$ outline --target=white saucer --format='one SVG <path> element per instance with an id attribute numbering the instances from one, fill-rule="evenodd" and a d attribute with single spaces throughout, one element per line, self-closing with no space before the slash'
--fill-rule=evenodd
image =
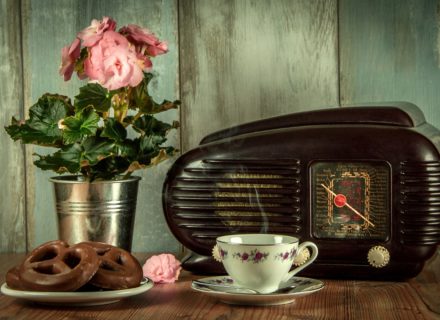
<path id="1" fill-rule="evenodd" d="M 195 282 L 192 283 L 192 289 L 209 295 L 216 298 L 222 302 L 230 304 L 247 305 L 278 305 L 290 303 L 296 299 L 316 292 L 324 288 L 324 283 L 319 280 L 301 277 L 294 277 L 282 285 L 280 292 L 276 292 L 268 294 L 248 293 L 237 287 L 234 287 L 233 280 L 228 276 L 217 276 L 199 279 Z M 294 286 L 290 289 L 282 289 L 289 286 Z M 221 287 L 223 284 L 225 287 Z"/>
<path id="2" fill-rule="evenodd" d="M 88 306 L 110 304 L 118 301 L 124 298 L 144 293 L 153 287 L 153 281 L 147 278 L 144 278 L 139 287 L 120 290 L 97 291 L 85 292 L 41 292 L 16 290 L 9 288 L 5 282 L 1 287 L 1 291 L 4 295 L 20 299 L 46 304 L 55 305 L 78 306 Z"/>

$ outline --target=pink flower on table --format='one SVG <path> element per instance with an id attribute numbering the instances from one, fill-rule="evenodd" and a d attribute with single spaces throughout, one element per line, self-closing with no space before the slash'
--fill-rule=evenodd
<path id="1" fill-rule="evenodd" d="M 116 27 L 116 22 L 109 17 L 106 16 L 105 15 L 101 21 L 93 19 L 90 26 L 84 29 L 78 33 L 78 38 L 83 39 L 83 45 L 87 47 L 94 46 L 98 41 L 102 39 L 103 36 L 106 31 L 115 31 Z"/>
<path id="2" fill-rule="evenodd" d="M 89 56 L 84 62 L 84 71 L 91 81 L 98 81 L 101 85 L 109 90 L 115 90 L 127 86 L 135 87 L 142 81 L 145 61 L 141 60 L 138 55 L 125 37 L 114 31 L 106 31 L 103 36 L 102 39 L 89 49 Z"/>
<path id="3" fill-rule="evenodd" d="M 154 57 L 161 54 L 165 54 L 168 50 L 166 42 L 161 42 L 153 33 L 146 29 L 133 24 L 129 24 L 119 30 L 120 33 L 126 36 L 129 41 L 136 45 L 138 51 L 152 57 Z"/>
<path id="4" fill-rule="evenodd" d="M 180 262 L 171 254 L 161 254 L 150 257 L 143 266 L 143 275 L 149 278 L 156 283 L 171 283 L 175 282 L 178 278 L 181 270 Z"/>
<path id="5" fill-rule="evenodd" d="M 74 70 L 75 66 L 76 59 L 80 56 L 80 49 L 81 51 L 80 43 L 80 39 L 76 38 L 71 44 L 70 46 L 66 46 L 62 48 L 62 62 L 60 67 L 59 74 L 64 76 L 64 80 L 66 81 L 70 80 Z"/>

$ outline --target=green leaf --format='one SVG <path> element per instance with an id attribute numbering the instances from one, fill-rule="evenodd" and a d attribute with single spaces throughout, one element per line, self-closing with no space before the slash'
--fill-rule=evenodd
<path id="1" fill-rule="evenodd" d="M 164 142 L 156 136 L 151 135 L 149 136 L 142 136 L 140 139 L 140 150 L 138 155 L 137 160 L 141 165 L 145 165 L 156 164 L 154 158 L 160 158 L 160 161 L 165 160 L 167 153 L 167 149 L 159 146 Z"/>
<path id="2" fill-rule="evenodd" d="M 126 139 L 124 140 L 116 143 L 115 146 L 115 153 L 120 156 L 123 156 L 129 159 L 135 159 L 137 156 L 139 152 L 139 141 L 138 139 L 134 140 Z"/>
<path id="3" fill-rule="evenodd" d="M 85 166 L 88 165 L 92 166 L 102 160 L 115 154 L 115 145 L 113 141 L 106 139 L 95 137 L 88 137 L 82 145 L 83 152 L 81 158 L 82 162 L 81 166 Z"/>
<path id="4" fill-rule="evenodd" d="M 114 143 L 111 140 L 94 137 L 90 137 L 85 140 L 83 144 L 76 143 L 60 150 L 51 155 L 43 156 L 36 154 L 40 158 L 33 162 L 36 166 L 44 170 L 52 170 L 58 173 L 70 172 L 71 173 L 77 173 L 85 168 L 85 171 L 90 170 L 90 167 L 109 157 L 113 156 Z"/>
<path id="5" fill-rule="evenodd" d="M 156 119 L 152 116 L 148 115 L 144 115 L 136 120 L 133 125 L 133 129 L 140 133 L 143 135 L 156 135 L 164 137 L 170 129 L 175 128 L 174 124 L 172 125 L 166 123 Z"/>
<path id="6" fill-rule="evenodd" d="M 105 126 L 103 131 L 101 135 L 101 137 L 106 137 L 116 141 L 119 142 L 123 141 L 126 137 L 127 136 L 127 132 L 124 126 L 114 118 L 109 118 L 105 120 Z"/>
<path id="7" fill-rule="evenodd" d="M 40 159 L 34 161 L 35 165 L 43 170 L 52 170 L 56 172 L 61 174 L 67 172 L 74 173 L 78 173 L 80 169 L 80 166 L 82 150 L 81 146 L 79 144 L 75 144 L 64 149 L 57 151 L 53 155 L 43 156 L 36 154 Z"/>
<path id="8" fill-rule="evenodd" d="M 145 156 L 149 156 L 150 158 L 156 154 L 157 154 L 159 149 L 160 149 L 158 145 L 162 143 L 162 138 L 161 140 L 159 136 L 155 136 L 149 135 L 151 136 L 142 136 L 141 138 L 140 145 L 140 149 L 141 153 Z"/>
<path id="9" fill-rule="evenodd" d="M 144 115 L 133 123 L 133 128 L 142 134 L 139 139 L 139 153 L 137 159 L 138 164 L 143 165 L 153 165 L 161 161 L 167 157 L 169 147 L 165 148 L 160 146 L 166 141 L 166 135 L 170 129 L 178 127 L 178 123 L 176 121 L 171 125 L 158 120 L 150 115 Z"/>
<path id="10" fill-rule="evenodd" d="M 130 163 L 126 158 L 122 157 L 113 156 L 102 160 L 92 167 L 90 167 L 88 173 L 90 177 L 90 180 L 101 179 L 112 179 L 116 177 L 125 173 L 129 167 Z"/>
<path id="11" fill-rule="evenodd" d="M 144 78 L 142 82 L 137 86 L 133 88 L 130 96 L 129 104 L 131 109 L 139 109 L 140 112 L 148 114 L 153 114 L 177 108 L 180 103 L 181 102 L 177 100 L 173 102 L 166 100 L 159 104 L 155 102 L 148 92 L 148 87 L 149 83 L 154 76 L 150 73 L 144 73 Z"/>
<path id="12" fill-rule="evenodd" d="M 73 107 L 67 97 L 59 95 L 45 94 L 29 109 L 29 119 L 25 121 L 19 121 L 12 117 L 11 125 L 5 128 L 8 133 L 15 140 L 22 140 L 23 143 L 29 143 L 46 146 L 58 147 L 62 146 L 62 132 L 58 127 L 59 121 L 73 113 Z"/>
<path id="13" fill-rule="evenodd" d="M 98 127 L 98 123 L 100 119 L 99 115 L 94 111 L 93 107 L 89 106 L 79 112 L 73 116 L 65 118 L 63 122 L 64 127 L 63 132 L 63 140 L 65 144 L 71 144 L 75 142 L 79 142 L 85 137 L 95 135 Z"/>
<path id="14" fill-rule="evenodd" d="M 96 83 L 90 83 L 80 88 L 80 92 L 75 98 L 75 107 L 77 111 L 81 110 L 89 106 L 93 106 L 96 111 L 101 112 L 106 112 L 110 109 L 111 105 L 112 92 L 110 92 L 106 89 L 100 85 Z"/>

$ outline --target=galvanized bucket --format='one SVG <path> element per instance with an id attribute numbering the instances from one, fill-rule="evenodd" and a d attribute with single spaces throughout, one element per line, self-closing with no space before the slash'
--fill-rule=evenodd
<path id="1" fill-rule="evenodd" d="M 89 182 L 80 180 L 79 176 L 60 176 L 49 178 L 53 182 L 56 204 L 56 210 L 58 218 L 58 225 L 59 239 L 67 242 L 72 245 L 84 241 L 98 241 L 108 243 L 131 251 L 138 189 L 139 177 L 131 177 L 127 179 Z"/>

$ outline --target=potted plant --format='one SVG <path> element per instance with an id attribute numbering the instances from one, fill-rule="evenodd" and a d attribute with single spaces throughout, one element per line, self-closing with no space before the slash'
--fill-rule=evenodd
<path id="1" fill-rule="evenodd" d="M 130 249 L 139 177 L 131 176 L 134 171 L 153 166 L 177 152 L 174 147 L 165 145 L 167 132 L 179 126 L 177 121 L 170 124 L 158 120 L 153 115 L 179 106 L 179 101 L 156 103 L 148 93 L 148 84 L 153 77 L 151 59 L 167 52 L 167 45 L 146 29 L 130 24 L 117 30 L 115 21 L 108 16 L 99 21 L 94 19 L 90 26 L 79 32 L 71 44 L 63 48 L 60 74 L 67 82 L 75 71 L 80 79 L 89 79 L 88 83 L 80 88 L 73 102 L 66 96 L 46 93 L 29 109 L 29 118 L 25 120 L 12 119 L 11 124 L 5 128 L 12 139 L 19 140 L 23 143 L 56 148 L 54 153 L 47 155 L 36 154 L 35 165 L 44 170 L 52 170 L 59 174 L 70 173 L 53 178 L 59 224 L 60 238 L 71 243 L 87 240 L 99 240 Z"/>

